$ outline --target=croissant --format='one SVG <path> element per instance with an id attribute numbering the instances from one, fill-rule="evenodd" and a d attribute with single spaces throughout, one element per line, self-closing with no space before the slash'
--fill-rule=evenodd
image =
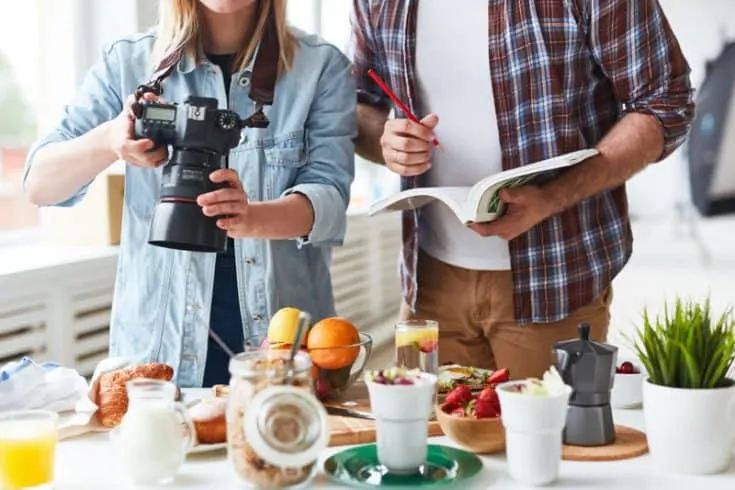
<path id="1" fill-rule="evenodd" d="M 128 408 L 128 398 L 125 384 L 132 379 L 143 378 L 156 379 L 170 382 L 174 373 L 173 368 L 165 364 L 159 363 L 149 364 L 137 365 L 104 373 L 100 376 L 95 401 L 98 408 L 96 415 L 99 422 L 103 427 L 112 428 L 119 425 Z"/>

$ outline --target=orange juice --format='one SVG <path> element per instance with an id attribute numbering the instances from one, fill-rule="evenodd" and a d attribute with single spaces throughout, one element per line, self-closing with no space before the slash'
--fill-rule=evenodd
<path id="1" fill-rule="evenodd" d="M 24 419 L 14 420 L 4 420 L 0 419 L 0 487 L 4 490 L 16 490 L 53 483 L 55 451 L 57 440 L 56 426 L 50 426 L 48 421 Z"/>
<path id="2" fill-rule="evenodd" d="M 411 369 L 419 369 L 425 372 L 437 374 L 438 370 L 438 351 L 439 327 L 437 322 L 429 320 L 400 321 L 395 327 L 395 356 L 394 361 L 396 366 Z"/>

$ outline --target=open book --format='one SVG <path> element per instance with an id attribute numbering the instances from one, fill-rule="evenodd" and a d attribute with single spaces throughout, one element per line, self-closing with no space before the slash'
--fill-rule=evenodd
<path id="1" fill-rule="evenodd" d="M 511 188 L 534 183 L 554 175 L 554 171 L 575 165 L 600 153 L 595 149 L 586 149 L 562 155 L 546 160 L 501 172 L 489 176 L 470 187 L 424 187 L 406 190 L 375 202 L 370 206 L 369 215 L 374 215 L 381 212 L 400 211 L 419 208 L 433 201 L 438 200 L 446 204 L 463 223 L 479 223 L 492 221 L 502 215 L 506 206 L 500 199 L 498 193 L 502 188 Z"/>

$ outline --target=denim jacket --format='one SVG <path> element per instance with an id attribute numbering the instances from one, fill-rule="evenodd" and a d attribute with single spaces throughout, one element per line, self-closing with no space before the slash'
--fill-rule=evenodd
<path id="1" fill-rule="evenodd" d="M 337 49 L 317 37 L 293 30 L 299 44 L 292 68 L 281 76 L 276 87 L 274 105 L 264 109 L 271 123 L 267 129 L 246 129 L 239 146 L 231 151 L 228 165 L 237 171 L 251 201 L 273 200 L 295 191 L 310 199 L 316 218 L 309 236 L 294 240 L 235 239 L 239 300 L 246 344 L 258 344 L 265 335 L 270 316 L 281 307 L 294 306 L 309 312 L 315 321 L 335 314 L 330 272 L 331 247 L 341 245 L 346 229 L 346 214 L 354 172 L 354 139 L 356 135 L 355 88 L 350 75 L 350 63 Z M 123 357 L 133 362 L 165 362 L 175 368 L 175 382 L 184 387 L 201 386 L 205 365 L 216 255 L 159 248 L 147 243 L 149 225 L 159 193 L 162 167 L 154 170 L 127 165 L 120 251 L 111 320 L 110 355 Z M 91 69 L 56 129 L 34 145 L 29 153 L 26 171 L 31 167 L 36 150 L 48 144 L 74 138 L 119 115 L 127 96 L 151 77 L 150 53 L 155 37 L 155 31 L 121 39 L 103 47 L 101 61 Z M 205 59 L 185 55 L 164 85 L 164 98 L 170 102 L 182 102 L 189 95 L 217 97 L 220 109 L 228 107 L 245 117 L 253 113 L 253 103 L 248 96 L 252 66 L 233 74 L 228 104 L 220 68 Z M 59 206 L 72 206 L 83 198 L 86 188 Z"/>

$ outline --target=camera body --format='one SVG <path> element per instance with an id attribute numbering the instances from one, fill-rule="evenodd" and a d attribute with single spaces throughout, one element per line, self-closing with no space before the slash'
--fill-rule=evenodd
<path id="1" fill-rule="evenodd" d="M 240 140 L 241 128 L 239 115 L 233 111 L 217 109 L 217 99 L 190 96 L 181 104 L 165 104 L 148 101 L 141 101 L 141 116 L 135 120 L 135 139 L 149 138 L 158 145 L 166 145 L 189 151 L 199 151 L 221 155 L 225 154 L 237 146 Z"/>
<path id="2" fill-rule="evenodd" d="M 157 147 L 168 145 L 171 149 L 169 161 L 163 168 L 160 197 L 150 226 L 149 243 L 161 247 L 181 250 L 205 252 L 224 252 L 227 248 L 227 233 L 215 225 L 218 218 L 205 216 L 197 202 L 198 196 L 222 188 L 223 184 L 214 184 L 209 175 L 216 170 L 227 167 L 226 155 L 239 144 L 243 127 L 265 127 L 259 121 L 243 120 L 233 111 L 217 109 L 217 99 L 191 96 L 181 104 L 166 104 L 141 100 L 134 131 L 135 139 L 151 139 Z"/>

